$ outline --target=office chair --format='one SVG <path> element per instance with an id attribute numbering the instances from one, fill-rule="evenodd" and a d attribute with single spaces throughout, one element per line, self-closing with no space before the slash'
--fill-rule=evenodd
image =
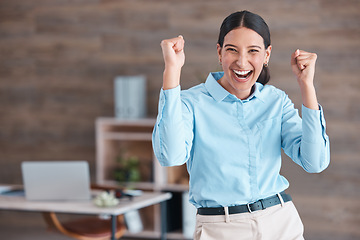
<path id="1" fill-rule="evenodd" d="M 43 212 L 43 217 L 46 222 L 48 226 L 49 230 L 56 230 L 62 233 L 67 236 L 80 240 L 106 240 L 110 239 L 111 235 L 111 219 L 103 219 L 96 216 L 88 216 L 71 220 L 61 222 L 55 212 Z M 116 239 L 120 238 L 124 234 L 126 230 L 124 219 L 125 218 L 121 215 L 117 217 L 117 227 L 115 235 Z M 112 188 L 97 186 L 99 185 L 92 185 L 90 189 L 107 190 L 111 190 Z"/>
<path id="2" fill-rule="evenodd" d="M 91 217 L 86 217 L 68 221 L 64 222 L 60 222 L 57 216 L 54 212 L 44 212 L 43 216 L 48 226 L 51 230 L 55 229 L 67 236 L 77 239 L 82 240 L 106 240 L 110 239 L 111 235 L 111 224 L 110 219 L 105 219 L 105 220 L 95 216 Z M 123 216 L 118 216 L 117 227 L 116 234 L 115 232 L 116 239 L 120 238 L 124 233 L 126 229 L 124 222 Z"/>

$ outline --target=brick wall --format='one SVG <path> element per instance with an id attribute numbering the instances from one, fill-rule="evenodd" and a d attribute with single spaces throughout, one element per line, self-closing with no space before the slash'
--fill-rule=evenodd
<path id="1" fill-rule="evenodd" d="M 198 0 L 167 1 L 133 0 L 35 0 L 31 1 L 17 0 L 0 0 L 0 183 L 21 183 L 20 161 L 27 160 L 57 159 L 61 160 L 82 159 L 90 161 L 93 172 L 95 157 L 95 142 L 94 121 L 99 116 L 114 116 L 113 91 L 113 78 L 118 75 L 146 74 L 147 78 L 147 98 L 148 116 L 156 116 L 158 95 L 162 80 L 163 62 L 159 44 L 162 39 L 183 34 L 186 40 L 186 64 L 183 70 L 182 87 L 187 88 L 204 81 L 209 71 L 219 70 L 216 52 L 216 43 L 221 22 L 230 12 L 246 9 L 258 13 L 268 22 L 272 35 L 273 49 L 270 65 L 272 77 L 271 83 L 286 91 L 298 108 L 302 103 L 298 86 L 290 68 L 290 54 L 297 48 L 316 52 L 318 56 L 316 83 L 319 100 L 324 109 L 331 141 L 332 163 L 326 175 L 339 180 L 352 196 L 359 196 L 359 191 L 353 191 L 353 183 L 359 184 L 360 122 L 360 69 L 360 2 L 356 0 L 308 0 L 300 1 L 286 0 L 262 1 L 256 0 L 230 1 Z"/>

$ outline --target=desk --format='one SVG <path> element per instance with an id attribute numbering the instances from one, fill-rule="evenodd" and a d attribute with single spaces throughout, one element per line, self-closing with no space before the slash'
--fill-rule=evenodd
<path id="1" fill-rule="evenodd" d="M 164 203 L 172 197 L 171 193 L 151 192 L 145 192 L 140 196 L 135 197 L 131 200 L 122 199 L 116 207 L 103 208 L 95 206 L 91 201 L 27 201 L 24 196 L 10 196 L 0 195 L 0 209 L 9 210 L 29 211 L 44 212 L 51 212 L 62 213 L 79 214 L 96 215 L 103 214 L 110 215 L 112 220 L 112 240 L 115 240 L 116 220 L 117 216 L 133 210 L 135 210 L 159 203 L 161 204 L 162 216 L 162 224 L 161 239 L 165 239 L 166 231 L 166 209 Z"/>

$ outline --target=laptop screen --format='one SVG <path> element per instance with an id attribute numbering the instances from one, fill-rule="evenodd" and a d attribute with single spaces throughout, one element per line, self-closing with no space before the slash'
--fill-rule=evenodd
<path id="1" fill-rule="evenodd" d="M 88 162 L 84 161 L 27 161 L 22 163 L 22 174 L 26 200 L 90 200 L 90 179 Z"/>

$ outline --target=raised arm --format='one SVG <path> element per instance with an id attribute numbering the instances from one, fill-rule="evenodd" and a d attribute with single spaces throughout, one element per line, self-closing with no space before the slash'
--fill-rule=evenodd
<path id="1" fill-rule="evenodd" d="M 161 165 L 168 166 L 183 165 L 189 158 L 192 145 L 193 135 L 193 115 L 191 101 L 185 97 L 181 97 L 180 80 L 181 69 L 183 66 L 185 61 L 184 48 L 184 40 L 182 36 L 172 39 L 162 40 L 161 45 L 165 64 L 165 68 L 163 76 L 163 86 L 160 93 L 158 113 L 156 124 L 155 124 L 152 137 L 153 149 L 155 154 Z"/>
<path id="2" fill-rule="evenodd" d="M 313 82 L 314 81 L 315 65 L 317 57 L 316 53 L 311 53 L 300 50 L 296 50 L 291 56 L 291 63 L 292 69 L 296 76 L 301 90 L 303 104 L 302 109 L 302 120 L 299 118 L 297 113 L 294 109 L 292 102 L 286 96 L 284 99 L 283 120 L 282 127 L 282 146 L 287 155 L 288 155 L 298 164 L 304 168 L 307 172 L 321 172 L 329 165 L 330 159 L 330 145 L 329 138 L 326 133 L 326 126 L 322 108 L 318 103 Z"/>

